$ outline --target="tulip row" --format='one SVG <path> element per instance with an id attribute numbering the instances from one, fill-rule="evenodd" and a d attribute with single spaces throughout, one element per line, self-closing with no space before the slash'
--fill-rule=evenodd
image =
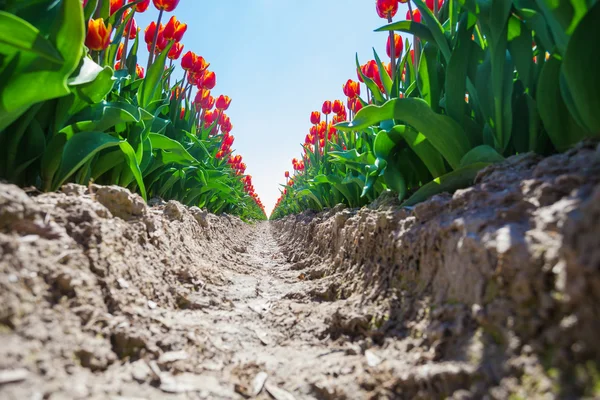
<path id="1" fill-rule="evenodd" d="M 233 125 L 226 113 L 231 103 L 229 96 L 212 96 L 211 91 L 216 87 L 216 75 L 204 58 L 190 51 L 183 54 L 187 25 L 173 16 L 165 24 L 161 23 L 164 14 L 176 10 L 180 0 L 44 0 L 33 2 L 13 2 L 0 11 L 0 24 L 11 28 L 0 30 L 0 74 L 3 78 L 0 87 L 0 178 L 21 185 L 34 185 L 44 191 L 57 190 L 64 182 L 115 184 L 129 188 L 146 198 L 155 197 L 178 200 L 187 205 L 197 205 L 216 213 L 223 212 L 237 214 L 244 218 L 265 218 L 262 204 L 254 190 L 251 177 L 244 175 L 246 168 L 241 156 L 233 154 Z M 136 24 L 135 14 L 149 12 L 151 3 L 158 12 L 157 20 L 141 31 Z M 148 64 L 144 67 L 138 64 L 139 45 L 145 42 L 149 55 Z M 174 79 L 180 67 L 184 79 Z"/>
<path id="2" fill-rule="evenodd" d="M 375 4 L 378 15 L 389 23 L 376 31 L 387 33 L 386 52 L 390 62 L 382 62 L 376 52 L 373 59 L 362 65 L 356 60 L 358 82 L 350 80 L 343 87 L 348 109 L 339 101 L 331 124 L 321 122 L 319 111 L 311 113 L 310 120 L 313 126 L 305 139 L 302 160 L 293 159 L 294 173 L 285 172 L 286 182 L 271 219 L 308 209 L 318 210 L 341 203 L 356 207 L 364 205 L 386 192 L 395 193 L 403 206 L 411 206 L 443 191 L 451 191 L 468 186 L 482 168 L 512 155 L 532 151 L 544 155 L 566 150 L 581 140 L 600 136 L 600 83 L 597 72 L 600 68 L 600 48 L 596 38 L 600 37 L 600 2 L 573 2 L 566 0 L 526 2 L 518 1 L 481 2 L 458 0 L 377 0 Z M 400 4 L 407 4 L 406 19 L 394 21 Z M 397 32 L 412 34 L 412 41 L 404 40 Z M 326 116 L 331 109 L 326 101 L 321 110 Z"/>

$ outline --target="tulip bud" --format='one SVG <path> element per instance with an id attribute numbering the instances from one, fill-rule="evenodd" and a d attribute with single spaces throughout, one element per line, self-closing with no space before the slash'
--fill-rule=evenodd
<path id="1" fill-rule="evenodd" d="M 195 65 L 196 61 L 196 56 L 193 52 L 189 51 L 183 56 L 181 63 L 182 68 L 186 71 L 189 71 L 193 69 Z"/>
<path id="2" fill-rule="evenodd" d="M 394 50 L 395 48 L 394 58 L 398 58 L 402 55 L 403 47 L 403 43 L 402 38 L 399 34 L 394 34 Z M 391 51 L 391 43 L 389 35 L 388 37 L 386 47 L 386 52 L 388 56 L 388 57 L 392 58 Z"/>
<path id="3" fill-rule="evenodd" d="M 313 125 L 317 125 L 320 121 L 321 117 L 320 112 L 316 111 L 314 111 L 311 113 L 310 120 Z"/>
<path id="4" fill-rule="evenodd" d="M 228 96 L 220 95 L 216 102 L 216 108 L 223 111 L 223 110 L 227 110 L 229 108 L 231 101 L 230 97 Z"/>
<path id="5" fill-rule="evenodd" d="M 326 115 L 332 114 L 331 113 L 332 109 L 332 105 L 331 101 L 328 101 L 328 100 L 324 102 L 322 108 L 322 113 Z"/>
<path id="6" fill-rule="evenodd" d="M 91 50 L 99 51 L 104 50 L 109 46 L 112 26 L 109 24 L 106 26 L 103 19 L 101 18 L 95 20 L 91 18 L 88 24 L 88 30 L 85 42 L 85 45 Z"/>
<path id="7" fill-rule="evenodd" d="M 393 18 L 398 10 L 398 0 L 376 0 L 376 8 L 378 15 L 382 18 L 386 19 Z"/>

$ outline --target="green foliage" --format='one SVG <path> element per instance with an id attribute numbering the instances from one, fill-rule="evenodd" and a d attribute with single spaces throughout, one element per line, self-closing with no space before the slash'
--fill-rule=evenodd
<path id="1" fill-rule="evenodd" d="M 395 191 L 404 205 L 413 205 L 443 191 L 452 191 L 470 185 L 479 169 L 515 154 L 532 151 L 544 154 L 566 150 L 581 140 L 600 136 L 600 47 L 600 1 L 497 0 L 492 1 L 446 0 L 437 16 L 420 0 L 412 0 L 422 17 L 422 22 L 398 21 L 379 28 L 378 32 L 400 31 L 414 35 L 415 63 L 409 56 L 408 41 L 392 82 L 377 54 L 374 61 L 379 66 L 380 84 L 359 72 L 367 87 L 371 105 L 361 98 L 362 109 L 350 121 L 337 123 L 339 138 L 334 147 L 344 146 L 345 151 L 332 151 L 320 161 L 311 155 L 318 151 L 308 146 L 305 170 L 295 173 L 293 187 L 287 186 L 271 218 L 276 218 L 306 209 L 320 210 L 340 202 L 356 207 L 367 203 L 385 191 Z"/>
<path id="2" fill-rule="evenodd" d="M 225 160 L 215 158 L 223 140 L 223 134 L 209 135 L 212 128 L 198 132 L 199 116 L 187 92 L 172 100 L 169 78 L 171 70 L 165 71 L 167 54 L 173 42 L 160 54 L 143 79 L 136 75 L 138 39 L 133 40 L 125 61 L 126 69 L 114 70 L 113 63 L 129 16 L 122 22 L 123 13 L 137 3 L 128 3 L 109 18 L 106 0 L 100 13 L 114 28 L 111 45 L 103 52 L 88 51 L 84 44 L 89 19 L 94 13 L 98 2 L 92 0 L 83 8 L 80 0 L 38 0 L 21 2 L 0 2 L 0 177 L 21 186 L 34 185 L 45 191 L 58 190 L 65 182 L 111 184 L 124 186 L 146 198 L 158 196 L 205 208 L 212 212 L 237 214 L 246 219 L 266 218 L 252 196 L 246 193 L 242 175 L 236 173 Z M 180 118 L 181 108 L 185 117 Z"/>

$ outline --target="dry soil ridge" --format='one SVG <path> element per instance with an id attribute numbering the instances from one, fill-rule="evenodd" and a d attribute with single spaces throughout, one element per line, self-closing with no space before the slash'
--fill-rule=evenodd
<path id="1" fill-rule="evenodd" d="M 286 399 L 444 398 L 467 399 L 572 398 L 593 397 L 597 381 L 600 275 L 600 152 L 594 144 L 584 144 L 570 152 L 543 160 L 527 154 L 481 173 L 474 188 L 430 200 L 410 211 L 382 202 L 372 209 L 352 210 L 335 209 L 318 215 L 307 213 L 274 223 L 245 224 L 233 216 L 216 216 L 172 202 L 146 206 L 139 197 L 117 187 L 64 186 L 62 193 L 29 196 L 14 186 L 0 184 L 0 399 L 232 399 L 248 397 Z"/>

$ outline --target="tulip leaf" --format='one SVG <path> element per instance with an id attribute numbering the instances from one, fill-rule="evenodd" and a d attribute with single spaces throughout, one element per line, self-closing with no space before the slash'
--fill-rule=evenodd
<path id="1" fill-rule="evenodd" d="M 590 40 L 597 40 L 600 36 L 600 3 L 596 2 L 581 21 L 575 30 L 568 44 L 562 66 L 562 70 L 573 101 L 584 126 L 589 132 L 600 135 L 600 77 L 598 73 L 600 69 L 600 53 L 597 48 L 590 48 Z"/>
<path id="2" fill-rule="evenodd" d="M 389 24 L 375 30 L 375 32 L 390 31 L 400 31 L 404 32 L 409 33 L 427 42 L 431 42 L 435 44 L 435 40 L 430 30 L 426 25 L 412 21 L 408 20 L 406 21 L 401 21 Z"/>
<path id="3" fill-rule="evenodd" d="M 175 42 L 171 42 L 167 47 L 154 61 L 146 73 L 146 76 L 141 85 L 138 91 L 138 99 L 139 105 L 143 108 L 147 108 L 154 99 L 154 96 L 157 90 L 160 86 L 163 78 L 164 69 L 168 53 Z"/>
<path id="4" fill-rule="evenodd" d="M 435 195 L 445 192 L 453 192 L 459 189 L 465 188 L 473 184 L 475 178 L 480 170 L 490 165 L 489 163 L 482 163 L 480 162 L 456 169 L 456 170 L 437 178 L 423 186 L 403 203 L 400 205 L 403 207 L 411 207 L 430 198 Z"/>
<path id="5" fill-rule="evenodd" d="M 27 51 L 35 54 L 54 64 L 60 64 L 64 61 L 61 55 L 49 40 L 44 37 L 37 28 L 26 21 L 16 16 L 4 11 L 0 11 L 0 44 L 10 46 L 16 51 Z"/>
<path id="6" fill-rule="evenodd" d="M 361 130 L 385 120 L 394 119 L 402 121 L 411 126 L 424 135 L 449 163 L 454 168 L 458 168 L 462 157 L 470 150 L 469 140 L 464 130 L 452 118 L 434 113 L 424 100 L 416 98 L 408 98 L 406 99 L 394 99 L 389 101 L 382 106 L 368 106 L 359 111 L 352 122 L 337 123 L 336 128 L 340 130 Z"/>

